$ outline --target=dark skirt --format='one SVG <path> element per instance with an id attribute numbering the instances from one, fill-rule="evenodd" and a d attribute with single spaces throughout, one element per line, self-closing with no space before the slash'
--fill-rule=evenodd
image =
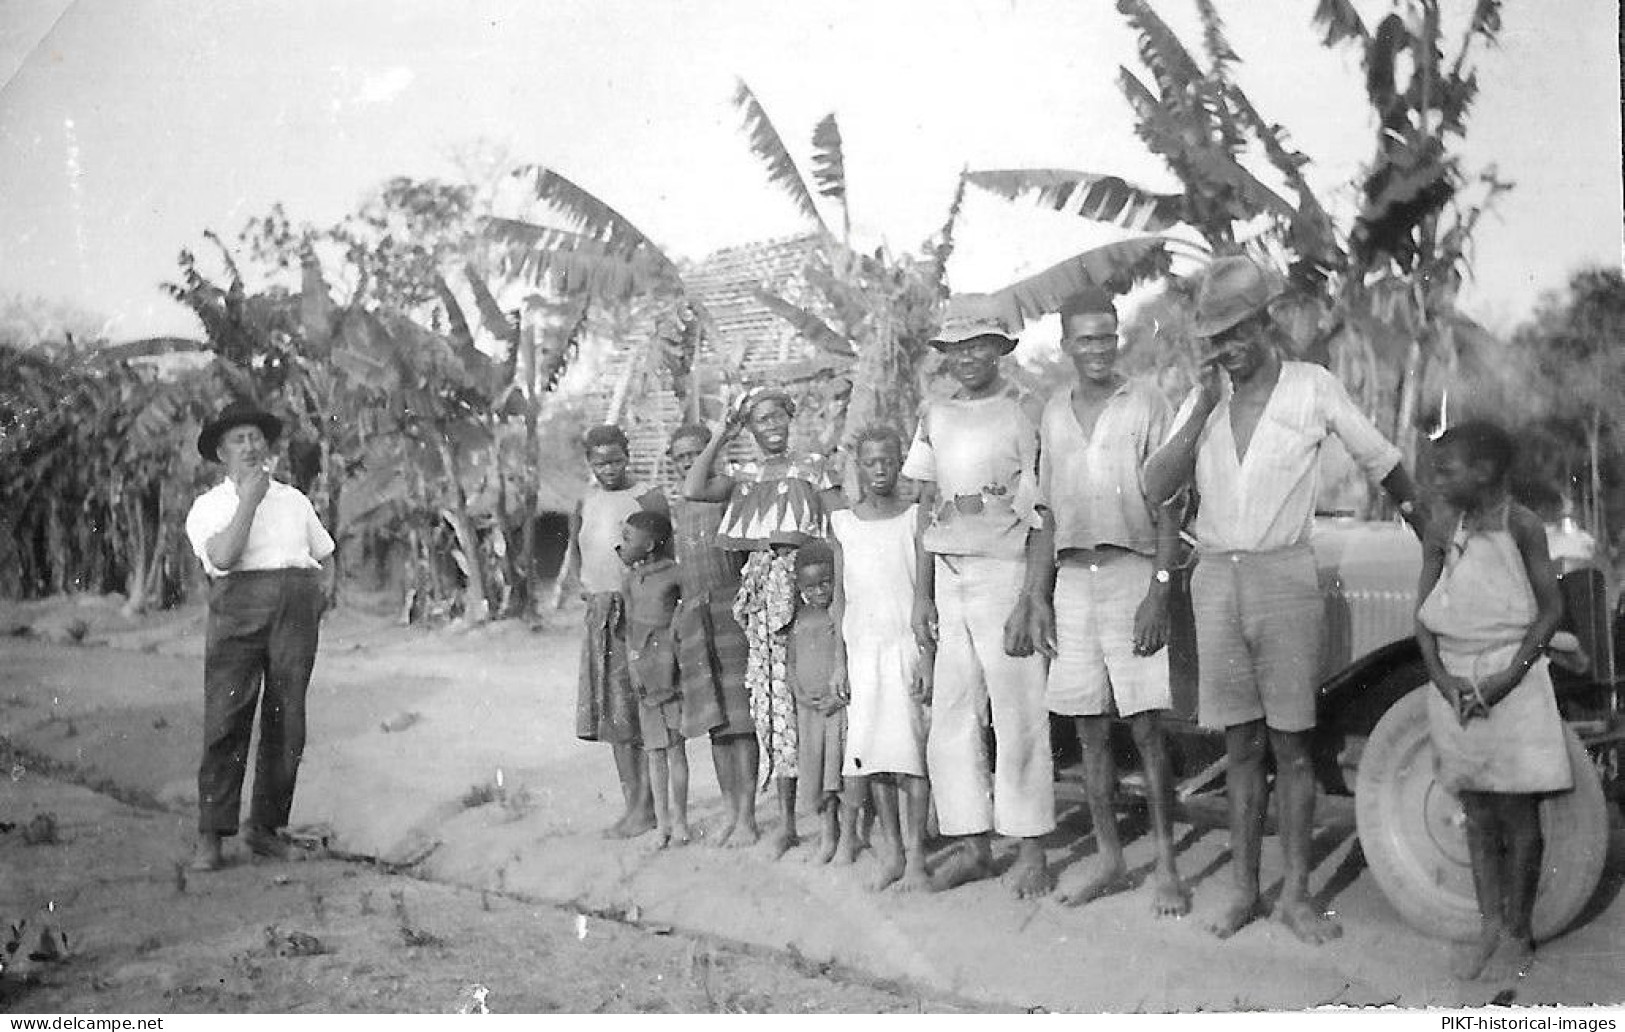
<path id="1" fill-rule="evenodd" d="M 733 591 L 718 591 L 714 595 L 685 598 L 677 613 L 678 666 L 683 700 L 683 736 L 692 738 L 707 733 L 716 738 L 756 733 L 745 678 L 748 648 L 744 633 L 732 614 Z"/>
<path id="2" fill-rule="evenodd" d="M 631 680 L 627 654 L 623 601 L 618 591 L 592 594 L 587 600 L 576 719 L 576 736 L 584 740 L 609 742 L 616 744 L 639 743 L 638 700 Z"/>

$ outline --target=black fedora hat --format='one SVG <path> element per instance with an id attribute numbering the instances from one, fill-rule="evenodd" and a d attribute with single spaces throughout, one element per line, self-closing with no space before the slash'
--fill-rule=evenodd
<path id="1" fill-rule="evenodd" d="M 204 425 L 198 439 L 198 451 L 203 458 L 212 462 L 219 462 L 217 451 L 220 439 L 227 431 L 237 426 L 250 425 L 258 427 L 265 436 L 268 444 L 274 444 L 280 436 L 282 429 L 282 420 L 249 401 L 237 400 L 229 404 L 213 419 Z"/>

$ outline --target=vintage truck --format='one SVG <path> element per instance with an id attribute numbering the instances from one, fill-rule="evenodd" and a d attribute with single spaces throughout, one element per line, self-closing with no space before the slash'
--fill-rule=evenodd
<path id="1" fill-rule="evenodd" d="M 1424 705 L 1430 685 L 1412 634 L 1421 546 L 1403 523 L 1320 517 L 1313 538 L 1325 608 L 1315 756 L 1322 791 L 1352 796 L 1361 850 L 1380 887 L 1407 922 L 1429 934 L 1465 939 L 1477 930 L 1477 912 L 1459 802 L 1436 781 Z M 1620 646 L 1625 638 L 1625 609 L 1610 616 L 1603 573 L 1593 565 L 1573 570 L 1561 578 L 1566 610 L 1564 629 L 1583 657 L 1579 670 L 1552 668 L 1575 776 L 1575 789 L 1546 798 L 1541 805 L 1546 865 L 1537 900 L 1534 931 L 1541 938 L 1563 931 L 1581 916 L 1600 883 L 1610 835 L 1609 798 L 1625 799 L 1625 683 L 1620 676 Z M 1223 736 L 1197 726 L 1194 632 L 1187 594 L 1176 590 L 1169 656 L 1176 698 L 1168 735 L 1182 805 L 1223 788 Z M 1139 779 L 1130 773 L 1124 786 L 1132 791 Z"/>

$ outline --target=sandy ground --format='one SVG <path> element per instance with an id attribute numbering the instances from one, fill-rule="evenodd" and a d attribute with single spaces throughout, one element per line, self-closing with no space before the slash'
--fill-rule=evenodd
<path id="1" fill-rule="evenodd" d="M 0 917 L 15 921 L 51 903 L 80 956 L 54 967 L 21 1001 L 30 1009 L 183 1009 L 452 1010 L 468 985 L 486 986 L 492 1010 L 898 1010 L 985 1007 L 1087 1011 L 1171 1011 L 1389 1004 L 1411 1007 L 1477 1005 L 1509 992 L 1517 1003 L 1625 1002 L 1625 865 L 1615 856 L 1589 921 L 1543 949 L 1536 971 L 1515 985 L 1458 984 L 1445 973 L 1446 947 L 1404 926 L 1364 869 L 1346 800 L 1326 800 L 1312 886 L 1346 926 L 1343 939 L 1311 951 L 1268 921 L 1218 944 L 1200 926 L 1230 881 L 1225 832 L 1206 821 L 1178 827 L 1181 868 L 1194 885 L 1195 915 L 1184 920 L 1153 920 L 1146 886 L 1080 909 L 1016 900 L 996 881 L 929 898 L 863 890 L 875 859 L 866 853 L 852 872 L 809 864 L 806 846 L 776 864 L 759 852 L 713 849 L 702 838 L 721 810 L 705 744 L 691 743 L 693 814 L 703 835 L 693 847 L 657 854 L 642 841 L 608 842 L 599 836 L 619 800 L 608 750 L 572 738 L 577 622 L 568 612 L 543 631 L 508 622 L 468 632 L 403 630 L 363 605 L 342 608 L 328 624 L 309 704 L 311 730 L 293 823 L 325 834 L 335 854 L 377 863 L 239 864 L 177 890 L 173 863 L 187 854 L 201 711 L 201 610 L 126 621 L 107 600 L 88 598 L 0 607 L 0 631 L 27 624 L 33 636 L 0 639 L 0 733 L 16 750 L 11 779 L 0 779 L 0 820 L 20 825 L 0 838 Z M 1063 789 L 1062 827 L 1048 841 L 1050 862 L 1063 874 L 1094 851 L 1077 793 Z M 267 945 L 266 925 L 317 935 L 332 953 L 283 958 Z M 57 813 L 66 845 L 24 846 L 20 828 L 39 812 Z M 409 928 L 420 922 L 439 943 L 409 946 L 391 892 L 405 892 Z M 1142 877 L 1151 865 L 1148 841 L 1132 840 L 1128 858 Z M 1266 843 L 1266 883 L 1276 889 L 1278 850 Z M 576 938 L 575 915 L 589 914 L 589 938 Z"/>

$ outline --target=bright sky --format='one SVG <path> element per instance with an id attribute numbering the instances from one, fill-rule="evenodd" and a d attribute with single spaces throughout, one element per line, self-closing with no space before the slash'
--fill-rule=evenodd
<path id="1" fill-rule="evenodd" d="M 1138 69 L 1131 35 L 1107 0 L 793 0 L 681 0 L 677 2 L 484 0 L 450 5 L 432 0 L 212 0 L 0 0 L 0 289 L 64 297 L 112 317 L 112 337 L 199 332 L 190 315 L 158 291 L 181 247 L 199 248 L 205 227 L 233 236 L 245 219 L 282 200 L 294 218 L 327 223 L 350 211 L 368 189 L 392 174 L 453 176 L 452 149 L 480 138 L 563 172 L 607 199 L 675 254 L 698 258 L 714 248 L 798 231 L 797 215 L 750 157 L 729 98 L 736 74 L 749 81 L 801 158 L 816 120 L 835 110 L 845 136 L 852 210 L 861 238 L 911 250 L 940 224 L 959 168 L 1053 166 L 1115 172 L 1159 188 L 1174 184 L 1137 141 L 1114 77 L 1120 63 Z M 1483 55 L 1467 158 L 1519 183 L 1478 236 L 1478 278 L 1464 302 L 1491 327 L 1507 328 L 1580 263 L 1621 261 L 1621 203 L 1617 6 L 1609 0 L 1507 3 L 1501 48 Z M 1311 181 L 1351 205 L 1345 185 L 1372 147 L 1357 58 L 1321 48 L 1308 20 L 1309 0 L 1219 0 L 1253 101 L 1315 159 Z M 1095 239 L 1086 226 L 983 196 L 971 198 L 951 278 L 958 289 L 994 289 Z M 1194 3 L 1161 0 L 1155 6 L 1196 45 Z M 1367 15 L 1387 9 L 1387 0 L 1359 0 Z"/>

